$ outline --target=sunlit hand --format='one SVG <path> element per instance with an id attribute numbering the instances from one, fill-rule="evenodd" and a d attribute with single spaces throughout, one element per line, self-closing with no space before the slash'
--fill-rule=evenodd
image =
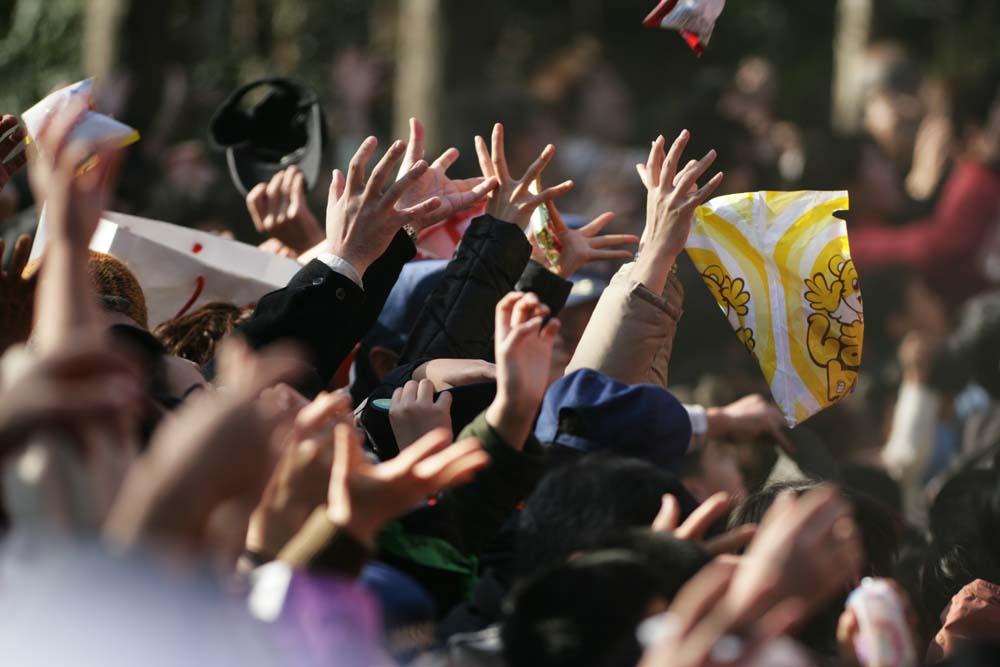
<path id="1" fill-rule="evenodd" d="M 28 173 L 36 201 L 45 203 L 48 232 L 53 242 L 65 242 L 75 248 L 86 248 L 96 228 L 108 198 L 109 183 L 113 182 L 123 152 L 90 142 L 72 141 L 71 134 L 87 109 L 78 102 L 72 102 L 65 110 L 46 119 L 35 140 L 39 147 L 38 156 L 32 163 Z M 82 174 L 77 174 L 78 169 L 88 158 L 92 158 L 93 166 Z"/>
<path id="2" fill-rule="evenodd" d="M 733 506 L 732 499 L 724 492 L 719 492 L 710 497 L 698 506 L 684 521 L 678 525 L 680 517 L 680 506 L 676 498 L 670 494 L 663 495 L 661 508 L 652 525 L 653 531 L 669 533 L 680 539 L 700 543 L 709 554 L 715 555 L 731 552 L 744 546 L 752 540 L 756 532 L 756 526 L 751 524 L 741 526 L 709 540 L 705 540 L 705 535 L 714 523 L 726 517 Z"/>
<path id="3" fill-rule="evenodd" d="M 446 172 L 459 157 L 459 151 L 455 148 L 449 148 L 436 159 L 400 200 L 400 206 L 405 208 L 434 197 L 439 198 L 442 204 L 435 212 L 413 227 L 418 232 L 432 225 L 445 220 L 455 214 L 475 206 L 497 187 L 497 179 L 480 177 L 467 179 L 453 180 L 447 176 Z M 424 158 L 424 129 L 417 119 L 411 117 L 409 143 L 399 171 L 398 178 L 403 178 L 413 166 Z"/>
<path id="4" fill-rule="evenodd" d="M 297 410 L 294 419 L 283 440 L 281 456 L 250 519 L 246 542 L 247 548 L 260 554 L 276 556 L 301 527 L 310 514 L 325 501 L 333 455 L 333 430 L 337 423 L 353 421 L 350 399 L 347 394 L 322 392 L 316 399 Z M 280 403 L 289 397 L 271 394 L 267 399 Z M 300 404 L 294 397 L 290 408 Z"/>
<path id="5" fill-rule="evenodd" d="M 426 433 L 436 429 L 445 429 L 452 434 L 452 423 L 450 411 L 453 398 L 449 392 L 442 392 L 435 401 L 435 385 L 431 380 L 425 379 L 418 381 L 412 380 L 394 390 L 389 411 L 389 419 L 398 448 L 402 450 L 412 444 Z"/>
<path id="6" fill-rule="evenodd" d="M 610 249 L 619 246 L 638 243 L 640 238 L 631 234 L 598 235 L 616 217 L 612 212 L 603 213 L 589 223 L 577 229 L 572 229 L 567 226 L 553 203 L 549 201 L 546 205 L 551 221 L 552 230 L 562 247 L 557 274 L 564 278 L 568 278 L 588 263 L 609 260 L 632 259 L 634 251 Z M 550 263 L 532 234 L 533 249 L 532 254 L 533 259 L 544 266 Z"/>
<path id="7" fill-rule="evenodd" d="M 404 194 L 425 174 L 429 166 L 422 160 L 418 161 L 403 177 L 383 191 L 393 171 L 403 156 L 407 144 L 400 141 L 395 142 L 376 165 L 370 176 L 366 178 L 365 169 L 376 151 L 377 141 L 374 137 L 368 137 L 352 158 L 346 179 L 339 169 L 333 172 L 326 214 L 326 250 L 349 262 L 362 276 L 371 263 L 383 254 L 396 234 L 408 223 L 419 229 L 427 225 L 431 215 L 443 205 L 440 197 L 432 197 L 409 207 L 400 207 L 399 203 Z"/>
<path id="8" fill-rule="evenodd" d="M 794 453 L 794 445 L 786 431 L 786 419 L 779 409 L 759 394 L 752 394 L 720 408 L 708 408 L 708 437 L 748 443 L 763 436 L 770 436 L 782 450 L 790 454 Z"/>
<path id="9" fill-rule="evenodd" d="M 297 255 L 303 253 L 323 240 L 324 236 L 321 226 L 307 206 L 304 175 L 297 166 L 292 166 L 275 174 L 268 183 L 258 183 L 247 195 L 246 204 L 257 231 L 266 236 L 278 240 Z"/>
<path id="10" fill-rule="evenodd" d="M 519 449 L 523 447 L 549 384 L 552 350 L 560 325 L 559 319 L 548 319 L 549 309 L 532 293 L 510 292 L 498 303 L 495 313 L 495 347 L 497 386 L 497 396 L 486 411 L 487 422 L 498 431 L 508 445 Z"/>
<path id="11" fill-rule="evenodd" d="M 368 546 L 373 546 L 378 532 L 390 521 L 410 511 L 424 500 L 450 487 L 465 483 L 489 463 L 489 457 L 476 439 L 467 439 L 451 445 L 451 434 L 443 429 L 430 432 L 389 461 L 378 464 L 368 463 L 361 447 L 361 434 L 351 426 L 342 423 L 335 430 L 335 451 L 328 496 L 328 516 L 331 522 Z"/>
<path id="12" fill-rule="evenodd" d="M 27 151 L 23 150 L 6 162 L 2 162 L 17 146 L 23 142 L 27 135 L 26 130 L 23 126 L 17 127 L 20 123 L 15 115 L 5 115 L 0 118 L 0 136 L 4 135 L 13 128 L 18 128 L 0 142 L 0 191 L 4 188 L 10 177 L 25 166 L 27 158 Z"/>
<path id="13" fill-rule="evenodd" d="M 662 293 L 670 271 L 687 242 L 696 208 L 707 200 L 722 182 L 722 173 L 716 173 L 702 188 L 697 188 L 697 181 L 716 159 L 716 152 L 712 150 L 698 162 L 690 162 L 678 173 L 678 163 L 691 135 L 684 129 L 673 143 L 668 154 L 664 154 L 664 139 L 662 135 L 654 141 L 646 165 L 636 165 L 641 178 L 647 189 L 647 202 L 646 223 L 641 240 L 639 257 L 631 277 L 644 285 L 655 294 Z"/>
<path id="14" fill-rule="evenodd" d="M 555 147 L 551 145 L 546 146 L 540 155 L 519 179 L 515 179 L 510 175 L 505 155 L 503 126 L 498 123 L 494 126 L 492 137 L 492 150 L 488 149 L 485 140 L 480 136 L 475 137 L 478 160 L 484 177 L 497 179 L 499 186 L 488 196 L 486 213 L 497 219 L 515 224 L 522 229 L 525 229 L 535 208 L 568 192 L 573 186 L 573 181 L 567 181 L 534 194 L 529 191 L 532 182 L 538 179 L 555 154 Z"/>

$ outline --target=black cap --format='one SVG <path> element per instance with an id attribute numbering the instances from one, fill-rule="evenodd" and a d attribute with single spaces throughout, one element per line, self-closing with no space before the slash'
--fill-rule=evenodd
<path id="1" fill-rule="evenodd" d="M 318 96 L 309 88 L 288 78 L 272 77 L 258 80 L 245 85 L 233 92 L 216 112 L 210 123 L 210 134 L 213 142 L 219 149 L 225 149 L 231 177 L 237 188 L 244 196 L 258 183 L 269 181 L 274 174 L 294 164 L 302 170 L 307 187 L 311 189 L 317 182 L 325 145 L 325 124 Z M 249 92 L 267 90 L 263 98 L 252 106 L 241 104 Z"/>

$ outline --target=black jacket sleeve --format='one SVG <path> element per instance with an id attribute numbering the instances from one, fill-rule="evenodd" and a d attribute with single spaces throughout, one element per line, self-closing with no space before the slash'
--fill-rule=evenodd
<path id="1" fill-rule="evenodd" d="M 337 369 L 376 320 L 404 264 L 414 256 L 415 249 L 405 232 L 400 231 L 384 254 L 369 267 L 364 276 L 364 290 L 350 279 L 332 270 L 322 262 L 314 260 L 301 269 L 283 289 L 272 292 L 261 298 L 252 317 L 239 328 L 253 348 L 259 348 L 281 339 L 291 340 L 304 346 L 311 357 L 317 377 L 309 385 L 318 384 L 317 391 L 327 385 Z"/>
<path id="2" fill-rule="evenodd" d="M 565 305 L 571 291 L 573 283 L 562 278 L 532 259 L 529 261 L 515 287 L 517 291 L 536 293 L 542 303 L 549 307 L 552 316 L 557 316 Z"/>
<path id="3" fill-rule="evenodd" d="M 419 358 L 454 358 L 491 359 L 495 307 L 501 298 L 515 286 L 530 258 L 531 247 L 523 231 L 516 225 L 485 215 L 472 221 L 442 279 L 429 298 L 419 316 L 400 359 L 400 366 Z"/>

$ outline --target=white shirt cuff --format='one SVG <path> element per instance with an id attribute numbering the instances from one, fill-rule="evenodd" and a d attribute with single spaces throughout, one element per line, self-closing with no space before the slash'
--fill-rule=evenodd
<path id="1" fill-rule="evenodd" d="M 703 406 L 694 404 L 684 404 L 683 406 L 687 412 L 691 423 L 691 441 L 689 447 L 689 451 L 694 451 L 700 449 L 705 443 L 707 439 L 708 423 L 706 410 Z"/>
<path id="2" fill-rule="evenodd" d="M 333 271 L 340 274 L 349 279 L 363 289 L 364 288 L 362 278 L 354 266 L 342 258 L 332 253 L 326 252 L 318 254 L 316 259 L 327 265 Z"/>
<path id="3" fill-rule="evenodd" d="M 708 429 L 707 412 L 704 406 L 692 404 L 683 406 L 688 413 L 691 423 L 693 436 L 702 436 L 706 434 Z"/>

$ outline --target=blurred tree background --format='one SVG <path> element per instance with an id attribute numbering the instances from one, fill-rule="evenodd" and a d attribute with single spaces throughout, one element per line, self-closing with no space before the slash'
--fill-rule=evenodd
<path id="1" fill-rule="evenodd" d="M 94 75 L 100 77 L 101 106 L 142 131 L 141 153 L 150 163 L 166 147 L 186 139 L 206 143 L 206 129 L 213 110 L 236 85 L 266 74 L 294 75 L 318 90 L 330 117 L 333 137 L 354 136 L 345 93 L 365 72 L 339 58 L 350 48 L 359 48 L 378 65 L 371 91 L 354 91 L 368 96 L 367 129 L 385 137 L 400 131 L 400 121 L 413 112 L 427 118 L 431 148 L 450 138 L 449 109 L 461 109 L 461 96 L 499 87 L 544 93 L 554 71 L 597 62 L 614 69 L 633 97 L 622 142 L 639 145 L 697 111 L 699 95 L 712 98 L 731 76 L 736 63 L 752 54 L 771 60 L 778 74 L 777 107 L 783 117 L 804 127 L 830 125 L 838 10 L 850 5 L 871 15 L 865 40 L 897 40 L 909 49 L 929 73 L 971 75 L 997 56 L 1000 4 L 994 0 L 729 0 L 704 57 L 698 60 L 675 33 L 645 29 L 639 24 L 655 0 L 231 0 L 0 0 L 0 110 L 22 112 L 56 85 Z M 582 90 L 554 94 L 547 111 L 556 120 L 570 122 Z M 492 109 L 500 120 L 517 113 L 517 108 L 498 105 Z M 489 126 L 477 118 L 476 131 L 487 132 Z M 337 148 L 335 161 L 343 162 L 343 148 Z M 567 52 L 580 56 L 562 63 Z"/>
<path id="2" fill-rule="evenodd" d="M 177 130 L 190 132 L 204 126 L 211 108 L 237 84 L 267 73 L 293 74 L 315 86 L 331 104 L 330 66 L 338 52 L 349 46 L 366 47 L 392 66 L 401 27 L 397 21 L 399 0 L 49 0 L 0 0 L 0 109 L 22 111 L 58 83 L 125 69 L 133 71 L 128 119 L 141 126 L 148 124 L 182 77 L 186 121 Z M 585 35 L 591 37 L 639 95 L 641 114 L 637 132 L 643 137 L 658 129 L 678 92 L 694 85 L 711 85 L 714 72 L 720 76 L 745 55 L 761 55 L 772 61 L 780 75 L 779 106 L 787 117 L 810 125 L 828 118 L 836 3 L 783 0 L 730 0 L 704 57 L 698 61 L 674 34 L 644 29 L 638 24 L 654 3 L 650 0 L 436 0 L 443 22 L 444 81 L 450 90 L 487 83 L 526 81 L 541 64 Z M 931 73 L 972 72 L 997 53 L 1000 4 L 992 0 L 866 0 L 874 6 L 873 39 L 896 39 L 909 47 Z M 391 114 L 383 107 L 379 118 L 387 132 Z M 382 95 L 391 104 L 391 86 Z"/>

